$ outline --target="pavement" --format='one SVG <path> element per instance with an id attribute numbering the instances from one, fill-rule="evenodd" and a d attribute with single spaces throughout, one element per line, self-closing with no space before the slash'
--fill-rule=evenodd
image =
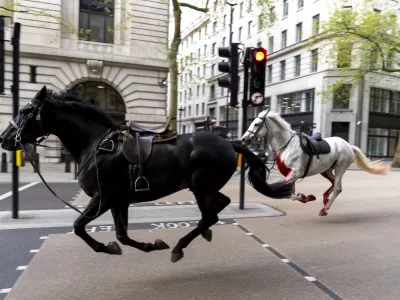
<path id="1" fill-rule="evenodd" d="M 212 228 L 214 232 L 213 242 L 208 243 L 201 238 L 196 239 L 186 250 L 183 260 L 175 264 L 170 263 L 170 250 L 152 253 L 144 253 L 123 245 L 123 256 L 115 257 L 94 253 L 86 244 L 73 234 L 71 226 L 55 227 L 58 221 L 68 220 L 69 224 L 76 218 L 71 209 L 41 210 L 25 211 L 21 214 L 43 214 L 41 218 L 10 220 L 8 215 L 0 221 L 4 228 L 14 221 L 16 225 L 26 222 L 31 226 L 40 226 L 47 221 L 52 227 L 0 230 L 0 299 L 8 295 L 6 299 L 110 299 L 144 298 L 150 299 L 266 299 L 295 299 L 399 299 L 400 287 L 397 283 L 400 273 L 400 260 L 397 254 L 400 247 L 398 231 L 400 223 L 399 181 L 400 173 L 393 171 L 386 175 L 376 175 L 350 170 L 344 175 L 342 192 L 333 204 L 326 217 L 319 217 L 318 213 L 322 206 L 322 194 L 331 184 L 321 176 L 309 177 L 296 184 L 296 191 L 317 196 L 317 200 L 305 204 L 288 200 L 270 199 L 261 195 L 246 183 L 244 217 L 237 216 L 238 189 L 239 183 L 233 178 L 222 190 L 233 202 L 221 216 L 220 223 Z M 136 204 L 130 208 L 129 222 L 130 236 L 138 241 L 152 241 L 156 238 L 164 239 L 170 246 L 174 246 L 180 238 L 194 226 L 200 215 L 195 208 L 193 195 L 185 190 L 151 203 Z M 105 242 L 115 241 L 114 227 L 109 223 L 111 219 L 104 219 L 97 223 L 92 222 L 86 227 L 90 235 Z M 249 212 L 256 208 L 258 212 L 263 205 L 269 209 L 264 211 L 268 217 L 261 217 Z M 274 173 L 271 182 L 280 178 Z M 269 215 L 266 211 L 278 213 Z"/>

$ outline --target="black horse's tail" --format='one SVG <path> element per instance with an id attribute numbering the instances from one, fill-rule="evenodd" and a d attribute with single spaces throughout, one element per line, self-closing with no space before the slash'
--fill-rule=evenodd
<path id="1" fill-rule="evenodd" d="M 266 196 L 277 199 L 282 198 L 289 198 L 292 194 L 292 183 L 287 183 L 283 181 L 271 184 L 268 184 L 266 180 L 266 173 L 269 172 L 264 163 L 261 159 L 248 149 L 242 145 L 231 143 L 236 153 L 241 153 L 245 157 L 250 167 L 248 178 L 250 183 L 254 189 Z"/>

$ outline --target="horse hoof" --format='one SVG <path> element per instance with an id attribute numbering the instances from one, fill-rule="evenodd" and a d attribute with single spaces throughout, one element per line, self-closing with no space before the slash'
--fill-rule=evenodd
<path id="1" fill-rule="evenodd" d="M 167 244 L 163 241 L 159 239 L 156 239 L 154 244 L 155 248 L 155 250 L 163 250 L 168 249 L 170 248 L 168 244 Z"/>
<path id="2" fill-rule="evenodd" d="M 122 251 L 119 245 L 115 242 L 109 242 L 107 246 L 107 251 L 109 254 L 116 255 L 122 255 Z"/>
<path id="3" fill-rule="evenodd" d="M 316 199 L 317 198 L 313 195 L 308 195 L 307 198 L 308 201 L 315 201 Z"/>
<path id="4" fill-rule="evenodd" d="M 213 241 L 212 240 L 212 231 L 210 229 L 206 229 L 203 233 L 202 231 L 202 237 L 209 242 Z"/>
<path id="5" fill-rule="evenodd" d="M 319 216 L 326 216 L 329 214 L 325 211 L 321 211 L 319 214 Z"/>
<path id="6" fill-rule="evenodd" d="M 184 254 L 182 250 L 181 252 L 177 253 L 172 253 L 171 258 L 172 263 L 178 262 L 180 260 L 184 257 Z"/>

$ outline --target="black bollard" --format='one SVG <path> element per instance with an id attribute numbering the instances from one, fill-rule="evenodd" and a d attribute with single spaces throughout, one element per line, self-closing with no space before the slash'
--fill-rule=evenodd
<path id="1" fill-rule="evenodd" d="M 64 157 L 65 163 L 65 171 L 66 173 L 70 173 L 71 171 L 71 159 L 70 155 L 66 153 Z"/>
<path id="2" fill-rule="evenodd" d="M 2 153 L 1 166 L 1 172 L 3 173 L 7 173 L 8 168 L 7 157 L 7 153 L 2 152 L 4 153 Z"/>
<path id="3" fill-rule="evenodd" d="M 38 171 L 39 173 L 40 171 L 39 157 L 39 153 L 33 153 L 33 162 L 36 167 L 36 168 Z M 36 173 L 36 171 L 34 168 L 34 173 Z"/>

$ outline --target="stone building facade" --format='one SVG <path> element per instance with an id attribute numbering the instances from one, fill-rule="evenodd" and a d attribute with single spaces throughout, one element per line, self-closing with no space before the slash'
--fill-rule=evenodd
<path id="1" fill-rule="evenodd" d="M 6 18 L 5 38 L 9 40 L 12 36 L 14 22 L 21 22 L 20 95 L 20 106 L 25 105 L 43 85 L 56 91 L 72 90 L 78 93 L 84 100 L 102 108 L 118 123 L 134 120 L 145 125 L 158 125 L 166 120 L 167 92 L 166 80 L 168 72 L 168 65 L 166 58 L 168 43 L 168 22 L 169 18 L 168 5 L 162 0 L 113 0 L 38 0 L 32 1 L 24 0 L 17 3 L 16 9 L 23 12 L 9 12 L 10 18 Z M 10 44 L 6 42 L 5 71 L 5 94 L 0 96 L 0 130 L 7 127 L 12 115 L 12 49 Z M 53 162 L 59 161 L 61 156 L 60 150 L 38 150 L 42 161 Z M 47 146 L 61 146 L 61 142 L 53 135 L 46 142 Z M 11 0 L 0 0 L 1 7 L 8 4 Z"/>

